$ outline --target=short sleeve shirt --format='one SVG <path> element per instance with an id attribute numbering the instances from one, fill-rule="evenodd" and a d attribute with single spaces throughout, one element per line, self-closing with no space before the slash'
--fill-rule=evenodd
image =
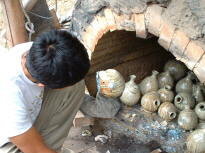
<path id="1" fill-rule="evenodd" d="M 0 146 L 8 142 L 10 137 L 16 136 L 21 134 L 25 132 L 31 128 L 37 117 L 40 111 L 41 106 L 42 102 L 42 98 L 43 88 L 39 87 L 25 76 L 21 63 L 21 59 L 23 54 L 31 48 L 33 42 L 27 42 L 29 43 L 24 43 L 16 46 L 6 53 L 0 53 L 0 124 L 1 122 L 0 129 Z"/>

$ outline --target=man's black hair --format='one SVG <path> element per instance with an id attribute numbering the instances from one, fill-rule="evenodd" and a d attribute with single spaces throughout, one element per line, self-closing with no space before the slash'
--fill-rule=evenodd
<path id="1" fill-rule="evenodd" d="M 61 88 L 72 85 L 83 79 L 90 68 L 90 64 L 87 52 L 85 48 L 78 39 L 71 34 L 66 31 L 58 30 L 51 30 L 51 31 L 44 33 L 38 37 L 36 39 L 33 43 L 31 48 L 26 58 L 26 66 L 29 72 L 34 79 L 43 84 L 49 88 Z"/>

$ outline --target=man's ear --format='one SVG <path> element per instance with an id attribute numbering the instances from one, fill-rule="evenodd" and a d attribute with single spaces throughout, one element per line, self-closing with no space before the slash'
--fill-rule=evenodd
<path id="1" fill-rule="evenodd" d="M 45 85 L 41 83 L 37 83 L 38 86 L 43 88 L 44 86 L 45 88 Z"/>

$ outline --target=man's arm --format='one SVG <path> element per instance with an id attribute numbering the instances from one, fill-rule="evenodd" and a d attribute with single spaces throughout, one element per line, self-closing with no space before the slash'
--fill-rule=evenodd
<path id="1" fill-rule="evenodd" d="M 27 153 L 58 153 L 54 151 L 53 150 L 48 148 L 45 143 L 44 143 L 42 138 L 38 132 L 35 128 L 34 126 L 24 133 L 20 135 L 16 136 L 10 138 L 11 142 L 17 146 L 22 152 Z"/>

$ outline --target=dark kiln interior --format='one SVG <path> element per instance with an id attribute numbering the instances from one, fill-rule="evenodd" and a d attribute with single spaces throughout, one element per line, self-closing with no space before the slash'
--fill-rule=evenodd
<path id="1" fill-rule="evenodd" d="M 103 35 L 103 36 L 98 42 L 91 57 L 91 68 L 86 78 L 86 84 L 89 91 L 91 95 L 96 95 L 96 72 L 101 70 L 105 70 L 109 68 L 113 68 L 117 70 L 122 74 L 126 81 L 129 79 L 129 75 L 134 74 L 137 76 L 136 81 L 137 83 L 145 77 L 151 74 L 152 70 L 162 71 L 164 63 L 169 59 L 174 57 L 170 53 L 161 47 L 158 43 L 156 37 L 152 37 L 145 39 L 137 38 L 135 32 L 121 30 L 119 31 L 109 32 Z"/>

